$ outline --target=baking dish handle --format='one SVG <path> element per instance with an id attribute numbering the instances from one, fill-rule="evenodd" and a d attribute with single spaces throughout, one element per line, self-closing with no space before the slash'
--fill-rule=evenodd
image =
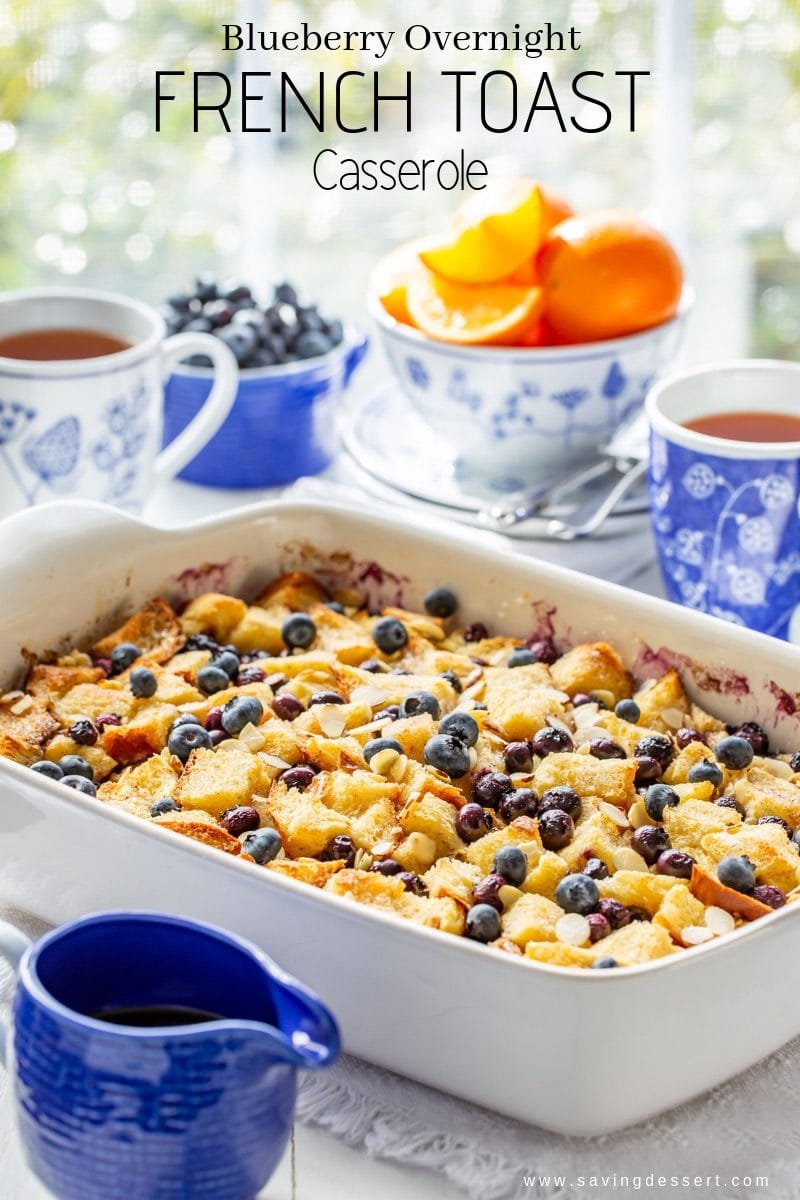
<path id="1" fill-rule="evenodd" d="M 16 927 L 0 920 L 0 956 L 8 962 L 15 973 L 23 956 L 32 943 Z M 0 1020 L 0 1062 L 5 1066 L 6 1058 L 6 1047 L 8 1031 L 6 1024 Z"/>

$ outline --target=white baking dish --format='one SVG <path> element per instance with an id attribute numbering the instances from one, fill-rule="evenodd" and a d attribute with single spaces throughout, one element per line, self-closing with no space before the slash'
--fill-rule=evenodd
<path id="1" fill-rule="evenodd" d="M 0 900 L 15 902 L 54 922 L 108 907 L 158 908 L 220 923 L 255 941 L 323 996 L 340 1018 L 347 1049 L 358 1056 L 523 1120 L 565 1133 L 594 1134 L 614 1130 L 691 1097 L 741 1070 L 800 1032 L 800 905 L 783 909 L 727 938 L 641 967 L 611 972 L 582 972 L 527 962 L 322 893 L 115 811 L 5 760 L 0 760 Z M 76 637 L 87 640 L 153 594 L 177 599 L 220 586 L 246 595 L 277 571 L 299 566 L 350 581 L 364 575 L 373 597 L 415 605 L 434 582 L 455 587 L 464 620 L 484 619 L 493 629 L 528 635 L 534 625 L 570 639 L 604 637 L 618 646 L 641 674 L 676 661 L 693 696 L 727 720 L 759 719 L 780 745 L 800 747 L 800 718 L 794 708 L 800 673 L 800 649 L 605 583 L 509 553 L 470 546 L 468 535 L 444 536 L 330 505 L 276 502 L 227 515 L 177 531 L 156 530 L 99 505 L 67 504 L 28 510 L 0 526 L 0 679 L 8 684 L 19 670 L 21 652 L 54 650 Z"/>

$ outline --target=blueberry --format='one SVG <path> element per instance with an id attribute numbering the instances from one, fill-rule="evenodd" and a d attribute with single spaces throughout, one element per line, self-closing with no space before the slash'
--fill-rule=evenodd
<path id="1" fill-rule="evenodd" d="M 242 834 L 254 831 L 260 827 L 260 817 L 258 811 L 250 805 L 236 805 L 224 811 L 219 818 L 220 824 L 233 836 L 238 837 Z"/>
<path id="2" fill-rule="evenodd" d="M 218 293 L 216 281 L 215 277 L 209 272 L 205 272 L 197 277 L 195 281 L 195 289 L 194 294 L 197 299 L 204 303 L 217 297 Z"/>
<path id="3" fill-rule="evenodd" d="M 406 627 L 399 619 L 392 617 L 383 617 L 376 622 L 372 630 L 372 638 L 379 650 L 386 655 L 392 655 L 407 645 L 408 637 Z"/>
<path id="4" fill-rule="evenodd" d="M 447 587 L 436 587 L 427 593 L 423 601 L 425 610 L 431 616 L 444 619 L 450 617 L 456 612 L 458 605 L 457 596 Z"/>
<path id="5" fill-rule="evenodd" d="M 122 723 L 122 719 L 118 714 L 112 713 L 99 714 L 95 722 L 98 733 L 102 733 L 107 727 L 119 727 Z"/>
<path id="6" fill-rule="evenodd" d="M 94 770 L 88 761 L 81 756 L 69 754 L 62 757 L 58 763 L 64 775 L 78 775 L 84 777 L 89 780 L 93 780 L 94 776 Z"/>
<path id="7" fill-rule="evenodd" d="M 152 805 L 150 811 L 151 818 L 166 814 L 170 812 L 180 811 L 180 806 L 175 800 L 170 797 L 163 797 L 156 800 Z"/>
<path id="8" fill-rule="evenodd" d="M 586 919 L 589 926 L 589 930 L 590 942 L 593 944 L 608 936 L 611 932 L 611 927 L 607 919 L 600 912 L 592 912 L 587 915 Z"/>
<path id="9" fill-rule="evenodd" d="M 642 756 L 634 760 L 636 763 L 635 786 L 642 786 L 656 781 L 662 775 L 662 769 L 660 764 L 656 759 L 649 756 Z"/>
<path id="10" fill-rule="evenodd" d="M 766 815 L 758 817 L 757 825 L 770 824 L 776 824 L 782 827 L 788 838 L 792 838 L 793 831 L 790 825 L 782 818 L 776 815 Z"/>
<path id="11" fill-rule="evenodd" d="M 297 293 L 293 286 L 286 281 L 276 285 L 274 289 L 274 297 L 276 302 L 283 304 L 289 304 L 293 305 L 297 303 Z"/>
<path id="12" fill-rule="evenodd" d="M 227 672 L 220 667 L 208 663 L 198 671 L 197 678 L 197 685 L 204 694 L 209 695 L 228 689 L 231 685 L 231 680 Z"/>
<path id="13" fill-rule="evenodd" d="M 518 773 L 530 773 L 532 769 L 532 745 L 526 741 L 517 741 L 507 744 L 504 753 L 504 762 L 506 770 L 509 774 Z"/>
<path id="14" fill-rule="evenodd" d="M 285 620 L 281 629 L 281 636 L 286 646 L 292 649 L 308 649 L 313 643 L 317 634 L 317 629 L 315 623 L 306 613 L 295 613 Z"/>
<path id="15" fill-rule="evenodd" d="M 600 879 L 607 878 L 609 874 L 608 868 L 605 862 L 601 858 L 593 857 L 587 860 L 583 869 L 584 874 L 595 880 Z"/>
<path id="16" fill-rule="evenodd" d="M 155 695 L 158 685 L 156 675 L 149 669 L 145 667 L 137 667 L 132 670 L 129 677 L 129 688 L 135 698 L 149 698 Z"/>
<path id="17" fill-rule="evenodd" d="M 229 323 L 234 315 L 235 310 L 234 306 L 223 299 L 216 299 L 203 304 L 202 316 L 211 322 L 213 327 L 220 327 Z"/>
<path id="18" fill-rule="evenodd" d="M 692 783 L 709 782 L 716 788 L 722 784 L 723 778 L 723 774 L 722 770 L 718 764 L 709 760 L 703 760 L 693 765 L 688 772 L 688 781 Z"/>
<path id="19" fill-rule="evenodd" d="M 660 853 L 656 861 L 656 867 L 657 873 L 683 879 L 690 879 L 692 874 L 693 858 L 686 853 L 673 849 L 667 849 Z"/>
<path id="20" fill-rule="evenodd" d="M 791 756 L 789 764 L 792 771 L 796 773 L 800 773 L 800 752 L 796 752 Z"/>
<path id="21" fill-rule="evenodd" d="M 538 814 L 538 796 L 531 788 L 519 788 L 502 797 L 498 805 L 498 814 L 507 824 L 521 816 L 534 817 Z"/>
<path id="22" fill-rule="evenodd" d="M 345 699 L 340 693 L 333 691 L 320 691 L 312 695 L 307 703 L 309 707 L 319 704 L 329 704 L 340 705 L 346 703 Z"/>
<path id="23" fill-rule="evenodd" d="M 486 943 L 496 940 L 500 934 L 501 927 L 499 912 L 492 906 L 485 903 L 478 903 L 469 909 L 466 916 L 466 936 L 473 940 Z"/>
<path id="24" fill-rule="evenodd" d="M 136 659 L 140 657 L 142 653 L 141 649 L 135 644 L 127 642 L 121 642 L 112 651 L 110 656 L 112 665 L 112 669 L 115 674 L 118 674 L 130 667 Z"/>
<path id="25" fill-rule="evenodd" d="M 571 787 L 567 785 L 559 785 L 546 790 L 542 795 L 539 802 L 539 810 L 540 814 L 547 811 L 558 810 L 562 811 L 571 817 L 575 818 L 579 815 L 581 808 L 581 802 L 578 793 Z"/>
<path id="26" fill-rule="evenodd" d="M 209 665 L 220 669 L 226 673 L 230 679 L 234 679 L 238 674 L 240 667 L 240 658 L 238 654 L 226 649 L 222 651 L 213 657 Z"/>
<path id="27" fill-rule="evenodd" d="M 514 784 L 506 774 L 485 771 L 475 776 L 473 783 L 473 798 L 484 807 L 496 809 L 503 797 L 509 795 L 514 792 Z"/>
<path id="28" fill-rule="evenodd" d="M 430 714 L 437 721 L 440 714 L 440 705 L 438 699 L 431 693 L 424 691 L 415 691 L 406 696 L 400 705 L 399 714 L 402 718 L 415 716 L 425 713 Z"/>
<path id="29" fill-rule="evenodd" d="M 511 885 L 520 887 L 526 878 L 528 867 L 527 857 L 519 847 L 512 845 L 508 845 L 500 848 L 495 855 L 492 866 L 492 872 L 501 876 Z"/>
<path id="30" fill-rule="evenodd" d="M 237 687 L 242 687 L 265 681 L 266 675 L 264 670 L 254 665 L 248 665 L 238 672 L 234 680 Z"/>
<path id="31" fill-rule="evenodd" d="M 185 332 L 199 332 L 210 333 L 213 329 L 213 324 L 207 317 L 199 315 L 189 320 L 183 327 Z M 183 361 L 192 366 L 205 366 L 212 365 L 210 358 L 206 355 L 191 355 Z"/>
<path id="32" fill-rule="evenodd" d="M 297 765 L 285 770 L 280 777 L 283 783 L 288 787 L 303 791 L 312 783 L 316 775 L 316 771 L 310 765 Z"/>
<path id="33" fill-rule="evenodd" d="M 503 903 L 499 896 L 500 890 L 508 884 L 505 877 L 496 873 L 491 873 L 475 885 L 473 892 L 473 905 L 482 904 L 489 904 L 499 912 L 503 912 Z"/>
<path id="34" fill-rule="evenodd" d="M 531 650 L 524 647 L 513 649 L 507 661 L 507 667 L 511 669 L 522 666 L 534 664 L 538 661 L 535 655 Z"/>
<path id="35" fill-rule="evenodd" d="M 532 638 L 527 641 L 527 646 L 534 656 L 535 661 L 543 663 L 547 665 L 552 665 L 558 657 L 558 653 L 554 644 L 552 638 Z"/>
<path id="36" fill-rule="evenodd" d="M 322 861 L 344 861 L 347 867 L 354 867 L 356 848 L 351 838 L 346 835 L 336 835 L 329 843 L 320 856 Z"/>
<path id="37" fill-rule="evenodd" d="M 595 703 L 595 697 L 587 693 L 581 692 L 576 692 L 572 697 L 572 701 L 573 709 L 591 703 Z"/>
<path id="38" fill-rule="evenodd" d="M 327 322 L 327 332 L 332 345 L 337 346 L 343 341 L 344 335 L 344 329 L 342 321 L 338 319 L 335 319 Z"/>
<path id="39" fill-rule="evenodd" d="M 769 885 L 760 885 L 755 887 L 752 893 L 753 898 L 756 899 L 774 909 L 782 907 L 786 902 L 785 894 L 780 889 L 775 886 Z"/>
<path id="40" fill-rule="evenodd" d="M 479 803 L 470 802 L 462 806 L 456 817 L 456 828 L 463 841 L 471 843 L 484 836 L 492 827 L 492 820 L 490 814 L 483 809 Z"/>
<path id="41" fill-rule="evenodd" d="M 487 627 L 481 622 L 474 622 L 464 629 L 463 634 L 464 641 L 468 643 L 472 643 L 484 640 L 489 637 Z"/>
<path id="42" fill-rule="evenodd" d="M 275 697 L 272 703 L 272 708 L 276 716 L 283 720 L 292 721 L 304 711 L 303 706 L 299 699 L 290 693 L 283 693 Z"/>
<path id="43" fill-rule="evenodd" d="M 202 726 L 195 724 L 184 724 L 173 728 L 169 735 L 167 746 L 169 752 L 185 764 L 193 750 L 203 748 L 211 748 L 212 742 L 209 734 Z"/>
<path id="44" fill-rule="evenodd" d="M 730 770 L 745 770 L 752 762 L 754 754 L 751 742 L 742 737 L 734 735 L 721 739 L 714 748 L 717 761 Z"/>
<path id="45" fill-rule="evenodd" d="M 459 739 L 468 747 L 474 746 L 478 739 L 480 728 L 474 718 L 467 712 L 456 710 L 444 717 L 439 724 L 439 733 L 451 735 Z"/>
<path id="46" fill-rule="evenodd" d="M 675 741 L 679 748 L 683 749 L 692 742 L 696 741 L 705 744 L 706 740 L 705 735 L 696 729 L 691 727 L 682 727 L 675 732 Z"/>
<path id="47" fill-rule="evenodd" d="M 769 740 L 768 736 L 762 727 L 757 722 L 745 722 L 733 730 L 733 734 L 749 742 L 753 750 L 754 754 L 761 756 L 769 754 Z"/>
<path id="48" fill-rule="evenodd" d="M 634 830 L 631 839 L 631 847 L 638 852 L 649 866 L 655 864 L 660 855 L 671 848 L 667 832 L 659 825 L 643 825 Z"/>
<path id="49" fill-rule="evenodd" d="M 298 306 L 297 311 L 298 322 L 303 330 L 324 331 L 324 322 L 315 305 L 310 306 Z"/>
<path id="50" fill-rule="evenodd" d="M 91 720 L 83 718 L 74 722 L 72 726 L 68 729 L 68 734 L 75 743 L 85 746 L 95 745 L 98 739 L 98 730 Z"/>
<path id="51" fill-rule="evenodd" d="M 714 802 L 717 806 L 728 808 L 737 812 L 743 817 L 746 815 L 744 807 L 739 803 L 733 795 L 724 795 L 717 798 Z"/>
<path id="52" fill-rule="evenodd" d="M 568 875 L 559 882 L 555 894 L 555 900 L 565 911 L 586 915 L 595 909 L 600 898 L 598 889 L 594 879 L 584 874 L 577 873 Z"/>
<path id="53" fill-rule="evenodd" d="M 539 832 L 543 846 L 549 850 L 558 850 L 564 847 L 571 841 L 574 831 L 574 825 L 571 817 L 561 809 L 552 809 L 541 813 L 539 820 Z"/>
<path id="54" fill-rule="evenodd" d="M 424 882 L 417 874 L 407 871 L 403 871 L 399 873 L 398 877 L 402 882 L 405 890 L 419 896 L 427 895 L 427 888 Z"/>
<path id="55" fill-rule="evenodd" d="M 47 778 L 54 780 L 62 780 L 64 772 L 59 764 L 46 760 L 40 760 L 32 763 L 30 769 Z"/>
<path id="56" fill-rule="evenodd" d="M 187 639 L 183 647 L 183 651 L 207 651 L 213 654 L 217 653 L 220 649 L 219 643 L 211 635 L 203 633 L 191 634 Z"/>
<path id="57" fill-rule="evenodd" d="M 626 759 L 627 755 L 624 749 L 612 739 L 608 737 L 598 737 L 590 740 L 589 745 L 589 751 L 592 756 L 598 759 L 604 760 L 609 759 Z"/>
<path id="58" fill-rule="evenodd" d="M 680 801 L 678 793 L 670 786 L 663 784 L 654 784 L 647 789 L 644 801 L 645 809 L 653 821 L 662 821 L 665 807 L 678 805 Z"/>
<path id="59" fill-rule="evenodd" d="M 240 304 L 246 301 L 252 301 L 253 298 L 251 288 L 244 284 L 226 281 L 222 290 L 222 294 L 226 300 L 234 304 Z"/>
<path id="60" fill-rule="evenodd" d="M 610 969 L 619 967 L 617 960 L 610 956 L 604 956 L 595 960 L 590 969 Z"/>
<path id="61" fill-rule="evenodd" d="M 61 780 L 62 784 L 90 796 L 96 796 L 96 786 L 92 781 L 82 775 L 76 774 L 66 774 Z"/>
<path id="62" fill-rule="evenodd" d="M 171 730 L 187 725 L 197 725 L 202 726 L 203 722 L 197 715 L 190 713 L 185 713 L 176 717 L 171 726 Z M 208 728 L 213 727 L 207 722 L 214 711 L 222 711 L 211 709 L 205 722 Z"/>
<path id="63" fill-rule="evenodd" d="M 332 345 L 328 337 L 320 331 L 309 330 L 301 332 L 294 342 L 293 349 L 299 359 L 307 359 L 323 355 L 332 349 Z"/>
<path id="64" fill-rule="evenodd" d="M 613 931 L 626 926 L 632 919 L 630 909 L 615 898 L 607 897 L 600 900 L 598 904 L 597 909 L 608 921 Z"/>
<path id="65" fill-rule="evenodd" d="M 363 749 L 363 754 L 366 762 L 369 763 L 374 756 L 384 750 L 391 750 L 395 751 L 399 754 L 403 754 L 403 748 L 400 742 L 393 738 L 383 737 L 379 737 L 368 740 Z"/>
<path id="66" fill-rule="evenodd" d="M 192 299 L 192 295 L 186 292 L 177 292 L 168 297 L 166 303 L 173 309 L 179 312 L 189 312 Z"/>
<path id="67" fill-rule="evenodd" d="M 221 724 L 224 731 L 232 736 L 240 733 L 245 726 L 249 724 L 258 725 L 262 720 L 264 713 L 262 702 L 255 697 L 241 695 L 234 697 L 228 701 L 223 710 Z"/>
<path id="68" fill-rule="evenodd" d="M 453 779 L 460 778 L 467 773 L 470 767 L 470 758 L 468 748 L 460 738 L 449 734 L 439 734 L 430 737 L 424 747 L 424 762 L 443 772 Z"/>
<path id="69" fill-rule="evenodd" d="M 632 699 L 622 699 L 617 704 L 614 711 L 616 716 L 621 719 L 632 724 L 637 724 L 641 716 L 641 711 L 637 703 Z"/>
<path id="70" fill-rule="evenodd" d="M 326 602 L 325 608 L 339 615 L 345 615 L 345 609 L 343 604 L 335 600 Z"/>
<path id="71" fill-rule="evenodd" d="M 456 693 L 459 694 L 462 692 L 463 688 L 461 681 L 454 671 L 450 670 L 446 670 L 441 673 L 440 677 L 449 683 Z"/>
<path id="72" fill-rule="evenodd" d="M 231 350 L 239 366 L 243 366 L 250 354 L 257 348 L 257 334 L 251 326 L 240 324 L 229 324 L 215 330 L 216 337 Z"/>
<path id="73" fill-rule="evenodd" d="M 798 827 L 794 834 L 792 839 L 794 843 L 800 847 L 800 827 Z"/>
<path id="74" fill-rule="evenodd" d="M 746 856 L 730 855 L 720 860 L 717 866 L 717 876 L 720 883 L 737 891 L 747 894 L 752 892 L 756 885 L 756 874 L 754 866 Z"/>
<path id="75" fill-rule="evenodd" d="M 282 842 L 279 832 L 270 826 L 248 833 L 242 842 L 242 849 L 244 853 L 248 854 L 260 865 L 266 864 L 273 860 L 282 849 Z"/>
<path id="76" fill-rule="evenodd" d="M 218 746 L 224 741 L 228 739 L 228 734 L 221 728 L 216 729 L 212 729 L 208 731 L 212 749 Z"/>
<path id="77" fill-rule="evenodd" d="M 666 736 L 659 734 L 653 734 L 640 739 L 635 748 L 634 753 L 635 757 L 652 757 L 658 762 L 663 771 L 669 766 L 674 756 L 674 750 L 671 740 Z"/>
<path id="78" fill-rule="evenodd" d="M 542 758 L 554 753 L 570 752 L 575 748 L 572 739 L 566 731 L 554 726 L 545 726 L 537 731 L 533 738 L 532 744 L 533 752 Z"/>
<path id="79" fill-rule="evenodd" d="M 393 859 L 389 858 L 380 861 L 374 862 L 369 870 L 387 876 L 397 875 L 403 873 L 404 869 L 402 864 Z"/>

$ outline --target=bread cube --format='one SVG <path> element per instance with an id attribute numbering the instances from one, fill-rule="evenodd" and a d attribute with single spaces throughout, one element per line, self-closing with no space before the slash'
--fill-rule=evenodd
<path id="1" fill-rule="evenodd" d="M 645 921 L 635 921 L 612 933 L 593 946 L 593 959 L 609 956 L 614 958 L 620 966 L 633 965 L 646 962 L 678 952 L 665 928 Z"/>
<path id="2" fill-rule="evenodd" d="M 34 759 L 40 757 L 39 750 L 59 729 L 59 722 L 50 710 L 49 702 L 45 699 L 26 696 L 13 703 L 0 706 L 0 735 L 11 739 L 10 746 L 15 743 L 27 749 Z"/>
<path id="3" fill-rule="evenodd" d="M 62 697 L 74 687 L 84 683 L 96 683 L 105 677 L 102 669 L 84 665 L 68 666 L 41 664 L 36 664 L 31 668 L 26 684 L 26 690 L 30 695 L 52 700 Z"/>
<path id="4" fill-rule="evenodd" d="M 535 961 L 562 967 L 577 967 L 590 968 L 598 956 L 593 949 L 577 947 L 554 941 L 530 941 L 525 948 L 525 953 L 527 957 Z"/>
<path id="5" fill-rule="evenodd" d="M 678 674 L 675 670 L 669 670 L 659 678 L 649 680 L 638 689 L 634 697 L 641 711 L 640 723 L 663 733 L 672 733 L 675 726 L 664 721 L 662 712 L 671 710 L 688 715 L 690 711 L 690 703 Z"/>
<path id="6" fill-rule="evenodd" d="M 77 743 L 66 734 L 57 734 L 47 745 L 44 756 L 47 760 L 58 763 L 66 755 L 79 755 L 90 764 L 94 772 L 94 781 L 98 783 L 107 778 L 117 767 L 117 761 L 108 755 L 100 744 L 85 746 Z"/>
<path id="7" fill-rule="evenodd" d="M 529 867 L 536 863 L 542 853 L 541 841 L 539 837 L 537 823 L 529 818 L 519 818 L 506 827 L 493 830 L 469 845 L 462 853 L 462 857 L 479 868 L 482 876 L 490 873 L 495 855 L 503 846 L 516 845 L 527 855 Z"/>
<path id="8" fill-rule="evenodd" d="M 325 805 L 313 792 L 311 788 L 304 792 L 288 788 L 279 780 L 272 785 L 265 803 L 270 818 L 281 835 L 285 850 L 292 858 L 315 857 L 321 853 L 335 836 L 351 833 L 351 822 L 348 817 Z"/>
<path id="9" fill-rule="evenodd" d="M 792 781 L 777 777 L 761 767 L 752 766 L 734 785 L 734 792 L 737 800 L 745 807 L 747 819 L 752 822 L 757 822 L 758 818 L 764 815 L 773 815 L 781 817 L 795 830 L 800 824 L 800 787 Z"/>
<path id="10" fill-rule="evenodd" d="M 399 785 L 367 770 L 356 770 L 349 774 L 339 771 L 318 774 L 308 791 L 328 807 L 348 817 L 357 817 L 363 815 L 375 804 L 385 800 L 394 809 L 395 804 L 399 807 L 401 790 Z"/>
<path id="11" fill-rule="evenodd" d="M 552 941 L 556 939 L 555 928 L 556 924 L 564 914 L 563 908 L 541 895 L 525 893 L 503 914 L 501 921 L 502 935 L 523 948 L 529 942 Z"/>
<path id="12" fill-rule="evenodd" d="M 554 900 L 556 889 L 561 880 L 568 874 L 568 868 L 566 863 L 560 855 L 551 851 L 544 851 L 534 866 L 529 870 L 522 887 L 525 892 L 542 895 L 550 900 Z"/>
<path id="13" fill-rule="evenodd" d="M 323 604 L 314 604 L 307 610 L 317 626 L 317 637 L 316 646 L 335 655 L 340 662 L 357 667 L 367 659 L 376 656 L 376 647 L 371 638 L 360 623 L 330 609 Z"/>
<path id="14" fill-rule="evenodd" d="M 727 855 L 746 855 L 756 868 L 758 883 L 776 886 L 786 893 L 800 884 L 800 859 L 797 846 L 788 839 L 782 827 L 774 824 L 760 825 L 743 825 L 737 829 L 707 834 L 701 841 L 702 849 L 715 865 Z"/>
<path id="15" fill-rule="evenodd" d="M 397 910 L 402 916 L 416 923 L 458 936 L 463 934 L 465 926 L 465 915 L 463 907 L 455 901 L 446 897 L 433 898 L 429 897 L 419 897 L 409 892 L 404 892 L 398 903 Z"/>
<path id="16" fill-rule="evenodd" d="M 401 841 L 403 832 L 398 822 L 394 806 L 390 800 L 385 798 L 376 801 L 359 814 L 351 817 L 351 837 L 356 845 L 371 852 L 374 846 L 391 841 Z"/>
<path id="17" fill-rule="evenodd" d="M 615 649 L 605 642 L 579 644 L 557 659 L 550 669 L 553 682 L 556 687 L 572 696 L 579 692 L 591 694 L 609 692 L 614 704 L 633 693 L 633 680 Z"/>
<path id="18" fill-rule="evenodd" d="M 663 926 L 675 941 L 682 941 L 681 935 L 683 930 L 692 926 L 705 926 L 705 905 L 695 897 L 686 883 L 676 883 L 665 893 L 660 907 L 653 918 L 653 924 Z"/>
<path id="19" fill-rule="evenodd" d="M 740 814 L 734 809 L 716 805 L 704 800 L 686 799 L 678 805 L 664 808 L 663 825 L 668 835 L 673 848 L 696 856 L 696 852 L 706 835 L 727 830 L 738 830 L 742 823 Z"/>
<path id="20" fill-rule="evenodd" d="M 271 655 L 278 655 L 285 646 L 281 634 L 281 629 L 283 622 L 289 614 L 288 611 L 268 611 L 258 606 L 249 606 L 231 631 L 228 640 L 242 653 L 251 653 L 257 651 L 265 651 Z"/>
<path id="21" fill-rule="evenodd" d="M 474 887 L 481 879 L 481 872 L 475 865 L 452 858 L 444 857 L 434 863 L 424 875 L 424 880 L 430 896 L 435 897 L 445 896 L 457 901 L 466 908 L 471 907 Z"/>
<path id="22" fill-rule="evenodd" d="M 96 643 L 92 649 L 96 657 L 109 657 L 113 649 L 120 643 L 129 642 L 139 647 L 143 654 L 156 663 L 166 663 L 180 648 L 185 640 L 179 620 L 170 605 L 160 597 L 149 601 L 117 629 Z"/>
<path id="23" fill-rule="evenodd" d="M 221 754 L 209 749 L 200 749 L 193 751 L 182 773 L 173 797 L 186 809 L 202 809 L 216 817 L 234 805 L 248 804 L 254 794 L 263 790 L 266 782 L 263 773 L 263 768 L 258 756 L 235 745 Z"/>
<path id="24" fill-rule="evenodd" d="M 559 699 L 546 664 L 535 663 L 510 670 L 504 668 L 485 668 L 484 675 L 486 686 L 484 697 L 491 715 L 492 724 L 499 728 L 511 739 L 529 739 L 545 725 L 547 716 L 563 718 L 565 711 L 563 701 Z"/>
<path id="25" fill-rule="evenodd" d="M 409 801 L 402 810 L 399 820 L 404 833 L 420 832 L 431 838 L 435 845 L 437 857 L 444 854 L 449 854 L 461 848 L 463 844 L 456 826 L 457 811 L 454 806 L 427 791 L 417 798 Z"/>
<path id="26" fill-rule="evenodd" d="M 589 754 L 569 753 L 560 753 L 547 756 L 541 761 L 534 774 L 534 787 L 539 794 L 552 787 L 563 785 L 571 786 L 582 797 L 594 797 L 626 810 L 636 797 L 635 782 L 637 764 L 635 759 L 598 759 Z"/>
<path id="27" fill-rule="evenodd" d="M 323 888 L 331 876 L 340 870 L 345 869 L 345 863 L 341 860 L 336 860 L 321 862 L 317 859 L 304 857 L 297 860 L 278 858 L 268 864 L 268 869 L 276 873 L 289 877 L 318 888 Z"/>
<path id="28" fill-rule="evenodd" d="M 137 765 L 126 768 L 118 777 L 102 784 L 98 790 L 98 799 L 142 817 L 149 817 L 152 805 L 157 799 L 173 797 L 180 773 L 180 764 L 167 750 Z"/>
<path id="29" fill-rule="evenodd" d="M 612 870 L 614 851 L 625 844 L 621 829 L 612 819 L 601 812 L 595 811 L 577 826 L 572 841 L 558 852 L 572 872 L 580 871 L 590 858 L 599 858 Z"/>
<path id="30" fill-rule="evenodd" d="M 290 611 L 304 611 L 315 605 L 330 599 L 330 593 L 318 579 L 306 572 L 292 571 L 276 577 L 262 590 L 255 603 L 265 606 L 284 606 Z"/>
<path id="31" fill-rule="evenodd" d="M 154 700 L 144 702 L 124 725 L 105 727 L 101 738 L 102 748 L 110 757 L 119 763 L 128 764 L 141 761 L 150 755 L 160 753 L 166 744 L 171 726 L 178 714 L 177 708 Z"/>
<path id="32" fill-rule="evenodd" d="M 609 877 L 596 881 L 601 898 L 609 897 L 618 900 L 624 905 L 642 908 L 652 916 L 659 910 L 666 894 L 675 884 L 674 877 L 663 875 L 655 875 L 645 871 L 619 870 Z"/>
<path id="33" fill-rule="evenodd" d="M 713 751 L 702 742 L 693 741 L 677 753 L 672 762 L 664 772 L 661 781 L 672 786 L 687 783 L 689 771 L 694 766 L 703 761 L 715 762 Z"/>
<path id="34" fill-rule="evenodd" d="M 115 680 L 96 683 L 84 683 L 78 684 L 65 693 L 61 698 L 53 701 L 53 709 L 62 722 L 68 726 L 81 717 L 93 720 L 103 714 L 115 714 L 124 719 L 130 716 L 136 704 L 135 698 Z"/>
<path id="35" fill-rule="evenodd" d="M 219 642 L 226 643 L 230 641 L 232 632 L 242 620 L 247 610 L 247 605 L 241 599 L 222 593 L 207 592 L 191 601 L 182 614 L 180 624 L 184 638 L 199 633 L 209 633 Z"/>

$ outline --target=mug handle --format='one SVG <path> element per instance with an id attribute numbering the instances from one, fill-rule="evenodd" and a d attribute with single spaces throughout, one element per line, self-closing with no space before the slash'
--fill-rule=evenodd
<path id="1" fill-rule="evenodd" d="M 15 973 L 24 954 L 31 944 L 30 940 L 13 925 L 0 921 L 0 955 L 7 960 Z M 8 1030 L 4 1022 L 0 1020 L 0 1064 L 6 1065 L 6 1049 Z"/>
<path id="2" fill-rule="evenodd" d="M 227 417 L 235 401 L 238 385 L 238 367 L 234 355 L 220 340 L 206 333 L 190 332 L 177 334 L 166 339 L 162 346 L 162 358 L 165 378 L 173 364 L 196 352 L 207 354 L 211 358 L 214 369 L 213 386 L 200 410 L 184 430 L 155 457 L 154 470 L 156 478 L 162 480 L 174 478 L 200 451 L 217 432 Z"/>

